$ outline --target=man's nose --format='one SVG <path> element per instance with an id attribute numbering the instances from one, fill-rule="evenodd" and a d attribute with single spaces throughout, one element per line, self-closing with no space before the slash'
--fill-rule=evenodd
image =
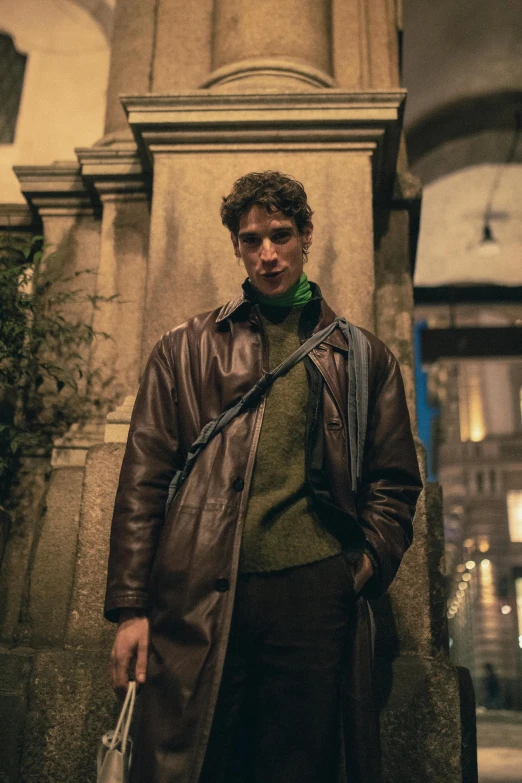
<path id="1" fill-rule="evenodd" d="M 271 261 L 276 260 L 277 256 L 276 249 L 274 244 L 270 239 L 266 239 L 262 241 L 260 253 L 261 260 L 267 262 Z"/>

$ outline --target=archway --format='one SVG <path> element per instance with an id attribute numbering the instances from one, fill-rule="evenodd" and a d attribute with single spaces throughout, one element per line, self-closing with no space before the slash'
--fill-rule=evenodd
<path id="1" fill-rule="evenodd" d="M 3 0 L 1 30 L 10 35 L 19 51 L 28 55 L 19 114 L 13 143 L 0 146 L 0 187 L 3 202 L 23 202 L 18 182 L 11 168 L 15 165 L 48 165 L 56 161 L 75 160 L 74 149 L 79 146 L 89 146 L 103 135 L 103 130 L 110 51 L 106 36 L 93 12 L 84 7 L 95 3 L 72 3 L 67 0 L 25 0 L 22 5 L 15 0 Z"/>

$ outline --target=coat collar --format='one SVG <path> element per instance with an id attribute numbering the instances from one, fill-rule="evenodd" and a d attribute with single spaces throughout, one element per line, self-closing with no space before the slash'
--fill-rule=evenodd
<path id="1" fill-rule="evenodd" d="M 320 288 L 317 284 L 310 281 L 313 296 L 303 309 L 305 320 L 305 330 L 312 334 L 326 327 L 335 319 L 336 315 L 323 298 Z M 243 292 L 239 297 L 229 302 L 221 308 L 216 318 L 216 323 L 219 324 L 236 315 L 244 315 L 248 318 L 252 309 L 255 305 L 252 294 L 252 287 L 248 279 L 242 285 Z M 324 342 L 343 351 L 347 351 L 347 344 L 340 330 L 336 328 Z"/>

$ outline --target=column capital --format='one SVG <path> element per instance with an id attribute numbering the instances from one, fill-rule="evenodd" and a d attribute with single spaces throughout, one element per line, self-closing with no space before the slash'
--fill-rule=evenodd
<path id="1" fill-rule="evenodd" d="M 79 148 L 75 150 L 81 167 L 82 176 L 88 187 L 94 191 L 99 199 L 103 202 L 122 199 L 127 201 L 136 199 L 141 200 L 147 198 L 150 192 L 150 176 L 145 172 L 135 143 L 131 141 L 116 143 L 110 146 L 96 146 L 88 148 Z"/>
<path id="2" fill-rule="evenodd" d="M 372 161 L 374 199 L 390 197 L 395 173 L 406 91 L 349 93 L 334 89 L 329 90 L 290 94 L 210 94 L 204 90 L 175 96 L 161 95 L 123 96 L 122 100 L 145 167 L 152 170 L 155 153 L 213 152 L 311 151 L 368 153 Z"/>
<path id="3" fill-rule="evenodd" d="M 21 190 L 30 207 L 37 211 L 40 216 L 58 216 L 91 215 L 95 213 L 97 206 L 91 197 L 81 176 L 80 168 L 76 162 L 59 162 L 44 166 L 15 166 L 14 171 L 20 183 Z"/>

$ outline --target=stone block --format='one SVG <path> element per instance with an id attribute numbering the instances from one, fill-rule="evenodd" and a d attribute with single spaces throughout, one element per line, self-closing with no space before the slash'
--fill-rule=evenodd
<path id="1" fill-rule="evenodd" d="M 66 628 L 75 567 L 81 491 L 84 471 L 82 467 L 55 469 L 52 473 L 46 500 L 46 511 L 42 523 L 31 575 L 29 606 L 29 619 L 31 630 L 31 642 L 33 647 L 62 645 Z"/>
<path id="2" fill-rule="evenodd" d="M 0 507 L 0 564 L 1 564 L 11 525 L 11 520 L 10 516 L 4 509 Z"/>
<path id="3" fill-rule="evenodd" d="M 100 181 L 102 176 L 98 170 L 103 168 L 101 164 L 92 176 L 103 202 L 102 244 L 97 279 L 97 295 L 105 297 L 107 301 L 100 301 L 93 313 L 93 328 L 96 332 L 110 335 L 110 339 L 98 339 L 93 342 L 92 365 L 98 373 L 94 388 L 104 401 L 112 407 L 125 396 L 135 392 L 139 382 L 139 372 L 145 291 L 150 218 L 148 201 L 145 193 L 123 195 L 117 192 L 119 187 L 124 187 L 119 179 L 111 183 L 113 191 L 105 191 Z M 105 161 L 106 177 L 110 175 L 110 162 L 117 168 L 118 158 L 116 154 L 111 161 Z M 129 162 L 132 170 L 135 166 L 132 157 Z M 141 182 L 135 187 L 142 188 Z"/>
<path id="4" fill-rule="evenodd" d="M 34 653 L 30 650 L 20 648 L 14 651 L 4 649 L 0 651 L 0 783 L 16 783 L 19 779 L 19 772 L 23 743 L 24 730 L 27 708 L 29 682 Z"/>
<path id="5" fill-rule="evenodd" d="M 116 700 L 109 686 L 108 651 L 89 652 L 82 650 L 43 651 L 36 656 L 31 677 L 25 735 L 26 741 L 22 757 L 22 769 L 21 780 L 26 783 L 96 783 L 96 752 L 101 735 L 114 726 L 117 710 Z"/>
<path id="6" fill-rule="evenodd" d="M 246 276 L 245 269 L 235 259 L 229 233 L 221 224 L 219 216 L 221 197 L 229 192 L 235 179 L 250 171 L 277 169 L 292 175 L 304 183 L 313 209 L 316 228 L 309 262 L 305 268 L 307 275 L 320 285 L 327 300 L 333 309 L 361 326 L 372 329 L 374 284 L 372 228 L 372 172 L 369 154 L 364 151 L 319 152 L 295 151 L 236 151 L 232 154 L 205 151 L 158 157 L 155 163 L 155 182 L 152 212 L 143 359 L 163 333 L 197 313 L 210 310 L 236 297 Z M 199 228 L 208 224 L 208 230 L 202 233 Z"/>
<path id="7" fill-rule="evenodd" d="M 78 549 L 69 623 L 66 636 L 66 646 L 90 649 L 111 649 L 114 630 L 103 618 L 103 606 L 106 582 L 110 529 L 114 501 L 125 445 L 110 443 L 96 446 L 90 449 L 87 457 L 80 515 L 80 525 L 78 539 Z"/>
<path id="8" fill-rule="evenodd" d="M 50 468 L 49 461 L 45 456 L 24 456 L 18 475 L 18 482 L 14 490 L 12 519 L 0 568 L 0 641 L 9 645 L 24 635 L 23 625 L 25 620 L 28 578 L 30 574 L 35 547 L 40 528 Z M 22 617 L 22 627 L 19 626 Z"/>
<path id="9" fill-rule="evenodd" d="M 414 522 L 414 540 L 404 559 L 397 576 L 387 594 L 373 603 L 377 629 L 376 649 L 378 655 L 394 657 L 400 652 L 433 656 L 448 653 L 444 548 L 440 486 L 428 482 L 420 497 Z"/>
<path id="10" fill-rule="evenodd" d="M 476 747 L 469 732 L 469 726 L 474 724 L 474 715 L 467 710 L 461 715 L 461 705 L 472 704 L 472 689 L 469 697 L 470 679 L 466 682 L 446 659 L 423 658 L 407 654 L 392 661 L 378 660 L 379 684 L 378 691 L 383 704 L 381 715 L 381 733 L 384 783 L 476 783 Z M 461 698 L 463 690 L 468 692 L 467 698 Z"/>

